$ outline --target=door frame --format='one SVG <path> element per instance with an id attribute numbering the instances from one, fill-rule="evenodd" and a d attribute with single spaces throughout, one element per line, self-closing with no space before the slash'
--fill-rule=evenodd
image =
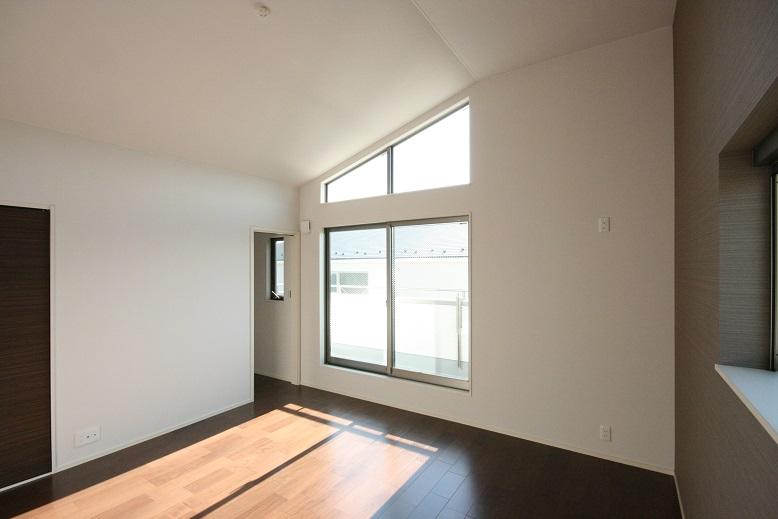
<path id="1" fill-rule="evenodd" d="M 275 229 L 259 226 L 251 226 L 249 236 L 250 260 L 250 341 L 250 353 L 249 368 L 251 399 L 254 400 L 254 388 L 255 336 L 255 270 L 254 238 L 256 233 L 271 234 L 294 238 L 296 239 L 297 247 L 296 253 L 298 257 L 295 271 L 291 273 L 294 278 L 293 289 L 298 293 L 294 293 L 284 300 L 292 304 L 292 326 L 298 329 L 297 333 L 292 334 L 290 347 L 295 357 L 295 374 L 291 383 L 297 385 L 301 384 L 301 344 L 299 331 L 300 309 L 301 300 L 300 295 L 300 247 L 301 243 L 299 231 Z M 285 264 L 285 277 L 287 269 Z"/>
<path id="2" fill-rule="evenodd" d="M 57 444 L 56 427 L 56 368 L 55 299 L 56 273 L 55 250 L 56 223 L 55 212 L 55 204 L 44 204 L 4 200 L 0 200 L 0 205 L 23 208 L 49 210 L 49 259 L 50 263 L 49 280 L 49 295 L 50 313 L 49 317 L 50 337 L 50 410 L 51 432 L 51 467 L 50 471 L 16 483 L 0 488 L 0 492 L 8 490 L 51 475 L 58 471 L 56 442 Z"/>

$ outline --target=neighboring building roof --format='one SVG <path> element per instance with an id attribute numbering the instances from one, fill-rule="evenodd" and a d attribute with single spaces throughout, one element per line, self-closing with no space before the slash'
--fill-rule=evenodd
<path id="1" fill-rule="evenodd" d="M 443 224 L 435 224 L 434 231 L 430 225 L 394 226 L 394 243 L 395 257 L 438 258 L 467 257 L 469 253 L 467 222 L 454 222 Z M 355 229 L 344 231 L 333 230 L 330 234 L 329 254 L 332 259 L 382 258 L 386 256 L 386 232 L 384 228 L 373 228 L 371 229 Z"/>

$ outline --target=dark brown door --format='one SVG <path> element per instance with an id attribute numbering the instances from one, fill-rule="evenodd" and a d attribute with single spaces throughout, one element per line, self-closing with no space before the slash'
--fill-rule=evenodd
<path id="1" fill-rule="evenodd" d="M 4 206 L 0 205 L 0 488 L 49 472 L 51 468 L 50 335 L 50 214 L 48 210 Z"/>

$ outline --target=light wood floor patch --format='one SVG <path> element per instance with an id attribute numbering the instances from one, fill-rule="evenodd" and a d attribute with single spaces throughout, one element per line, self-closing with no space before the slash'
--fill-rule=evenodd
<path id="1" fill-rule="evenodd" d="M 417 472 L 428 459 L 422 448 L 411 448 L 396 439 L 388 439 L 379 431 L 355 425 L 351 420 L 293 404 L 288 404 L 195 444 L 113 478 L 24 514 L 23 518 L 145 518 L 174 519 L 194 517 L 232 518 L 241 517 L 326 517 L 362 518 L 371 516 Z"/>

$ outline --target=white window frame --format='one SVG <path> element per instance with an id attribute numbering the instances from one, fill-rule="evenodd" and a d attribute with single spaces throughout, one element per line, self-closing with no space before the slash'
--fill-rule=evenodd
<path id="1" fill-rule="evenodd" d="M 382 374 L 393 377 L 469 391 L 471 387 L 473 354 L 471 317 L 472 313 L 472 277 L 471 216 L 459 216 L 397 221 L 371 224 L 335 227 L 324 229 L 324 291 L 326 295 L 324 303 L 325 364 Z M 446 223 L 449 222 L 468 222 L 468 296 L 470 308 L 467 319 L 469 358 L 467 379 L 464 380 L 394 368 L 394 306 L 391 288 L 392 284 L 393 258 L 392 229 L 400 226 L 424 224 Z M 330 275 L 330 232 L 371 229 L 386 228 L 387 253 L 387 362 L 385 366 L 347 359 L 331 356 L 330 310 L 331 306 Z"/>

